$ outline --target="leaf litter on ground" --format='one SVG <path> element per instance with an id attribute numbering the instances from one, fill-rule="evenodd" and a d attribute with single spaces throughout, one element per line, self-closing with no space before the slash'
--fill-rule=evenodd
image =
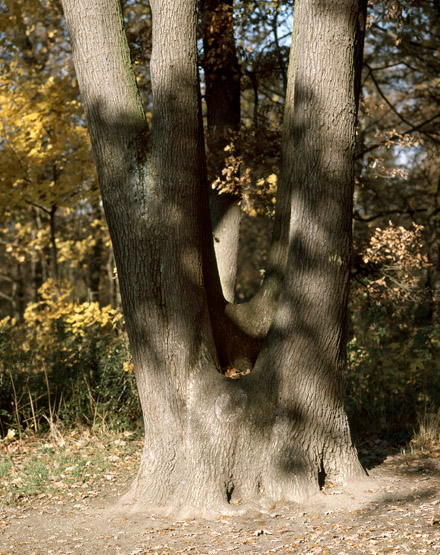
<path id="1" fill-rule="evenodd" d="M 112 509 L 116 498 L 128 486 L 138 467 L 142 442 L 140 436 L 119 434 L 94 434 L 84 431 L 66 434 L 62 447 L 49 438 L 11 439 L 1 444 L 0 487 L 0 555 L 41 555 L 49 553 L 86 555 L 104 552 L 109 555 L 214 554 L 236 553 L 265 555 L 281 553 L 334 555 L 347 554 L 421 553 L 440 554 L 440 444 L 413 441 L 403 448 L 395 448 L 378 439 L 363 448 L 375 462 L 368 462 L 370 478 L 349 486 L 328 484 L 310 502 L 302 504 L 276 503 L 268 512 L 214 520 L 161 518 L 152 514 L 115 514 Z"/>
<path id="2" fill-rule="evenodd" d="M 32 436 L 19 440 L 0 441 L 0 505 L 24 507 L 63 501 L 67 499 L 75 500 L 112 494 L 110 482 L 117 482 L 122 470 L 135 472 L 138 466 L 142 440 L 132 432 L 125 432 L 118 434 L 93 434 L 88 429 L 80 432 L 74 431 L 63 437 L 63 442 L 56 442 L 50 437 L 38 437 Z"/>

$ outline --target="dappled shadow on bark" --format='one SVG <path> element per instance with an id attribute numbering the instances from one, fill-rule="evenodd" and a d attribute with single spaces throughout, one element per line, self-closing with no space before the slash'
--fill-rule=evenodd
<path id="1" fill-rule="evenodd" d="M 262 357 L 255 373 L 233 383 L 217 373 L 225 357 L 214 343 L 212 332 L 220 308 L 224 307 L 217 285 L 206 281 L 219 279 L 213 264 L 207 186 L 198 140 L 188 141 L 183 152 L 175 141 L 163 142 L 174 131 L 163 125 L 149 135 L 132 133 L 139 140 L 133 157 L 133 145 L 123 145 L 119 139 L 109 150 L 118 150 L 122 159 L 119 174 L 114 164 L 111 173 L 105 172 L 104 203 L 115 252 L 123 304 L 146 422 L 147 438 L 145 457 L 138 480 L 138 493 L 165 503 L 179 492 L 184 503 L 190 503 L 188 489 L 200 489 L 218 508 L 218 498 L 208 490 L 223 489 L 225 505 L 232 500 L 232 491 L 245 490 L 246 496 L 282 495 L 282 488 L 291 498 L 298 497 L 324 472 L 337 470 L 322 468 L 327 435 L 337 436 L 349 446 L 345 424 L 337 421 L 329 423 L 326 417 L 335 407 L 342 414 L 341 390 L 335 369 L 341 362 L 343 308 L 337 308 L 344 290 L 335 290 L 331 279 L 323 290 L 319 284 L 328 277 L 329 253 L 341 253 L 341 246 L 335 243 L 334 234 L 341 234 L 323 215 L 336 212 L 336 201 L 329 200 L 328 191 L 296 199 L 302 203 L 298 228 L 291 243 L 290 285 L 284 289 L 276 318 L 266 339 Z M 167 114 L 178 114 L 182 122 L 191 115 L 183 113 L 181 104 L 174 106 L 172 95 L 163 94 Z M 305 223 L 312 227 L 312 244 L 305 241 Z M 118 122 L 112 121 L 106 125 L 114 127 L 107 140 L 117 136 Z M 188 477 L 188 459 L 195 467 L 195 479 Z M 155 491 L 142 483 L 154 478 L 158 484 Z M 306 122 L 296 131 L 300 137 L 307 135 Z M 319 168 L 320 159 L 318 153 L 312 162 L 315 173 Z M 216 309 L 210 313 L 208 307 L 212 301 Z M 178 81 L 185 86 L 182 76 Z"/>
<path id="2" fill-rule="evenodd" d="M 347 126 L 341 130 L 324 118 L 329 109 L 324 90 L 313 89 L 306 79 L 294 89 L 298 115 L 286 140 L 295 146 L 293 175 L 284 175 L 279 186 L 290 191 L 292 223 L 289 230 L 283 227 L 283 238 L 290 236 L 287 270 L 273 320 L 252 374 L 234 382 L 219 374 L 221 368 L 243 358 L 253 363 L 256 356 L 245 351 L 256 346 L 247 333 L 228 322 L 214 259 L 200 107 L 194 87 L 194 74 L 173 66 L 170 81 L 162 80 L 153 87 L 154 107 L 152 134 L 121 113 L 108 118 L 98 101 L 92 108 L 105 132 L 104 147 L 97 154 L 104 205 L 115 252 L 125 317 L 145 419 L 146 437 L 143 460 L 135 489 L 142 504 L 182 506 L 189 512 L 210 507 L 217 513 L 233 501 L 297 499 L 317 490 L 325 475 L 346 478 L 359 472 L 343 407 L 342 376 L 345 354 L 345 323 L 350 257 L 352 176 L 350 166 L 353 153 L 347 142 Z M 269 270 L 281 283 L 285 262 Z"/>

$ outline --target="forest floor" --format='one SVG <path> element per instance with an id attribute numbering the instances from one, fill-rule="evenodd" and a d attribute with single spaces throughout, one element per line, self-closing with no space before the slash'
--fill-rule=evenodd
<path id="1" fill-rule="evenodd" d="M 150 514 L 117 514 L 112 510 L 118 495 L 126 489 L 136 470 L 141 449 L 141 440 L 133 434 L 93 435 L 88 432 L 72 432 L 64 437 L 60 435 L 44 438 L 11 439 L 0 441 L 0 555 L 95 554 L 115 555 L 210 554 L 333 554 L 440 553 L 440 446 L 414 440 L 404 448 L 378 439 L 372 439 L 361 444 L 359 450 L 370 477 L 361 482 L 343 487 L 327 486 L 304 505 L 279 503 L 267 514 L 259 513 L 233 518 L 224 516 L 212 521 L 155 517 Z"/>

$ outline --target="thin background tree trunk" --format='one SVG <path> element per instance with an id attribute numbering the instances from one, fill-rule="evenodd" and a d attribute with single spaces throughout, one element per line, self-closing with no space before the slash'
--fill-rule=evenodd
<path id="1" fill-rule="evenodd" d="M 212 180 L 220 176 L 225 164 L 226 154 L 224 150 L 234 133 L 238 133 L 240 126 L 240 71 L 235 44 L 232 0 L 200 0 L 200 7 L 202 22 L 203 46 L 203 62 L 206 106 L 207 110 L 207 142 L 208 154 L 211 161 Z M 235 285 L 238 261 L 239 233 L 241 214 L 238 195 L 230 194 L 219 194 L 215 191 L 211 191 L 210 206 L 213 230 L 215 252 L 224 296 L 230 302 L 234 302 L 235 294 Z"/>

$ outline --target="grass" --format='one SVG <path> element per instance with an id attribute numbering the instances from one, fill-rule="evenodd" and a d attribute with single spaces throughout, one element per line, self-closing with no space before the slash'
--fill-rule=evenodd
<path id="1" fill-rule="evenodd" d="M 440 440 L 440 409 L 436 412 L 431 412 L 425 411 L 421 416 L 420 414 L 418 420 L 419 422 L 419 428 L 418 435 L 421 441 L 428 443 L 437 442 Z"/>
<path id="2" fill-rule="evenodd" d="M 61 501 L 65 498 L 76 499 L 91 497 L 105 496 L 120 485 L 120 481 L 134 476 L 138 467 L 142 443 L 142 438 L 137 434 L 130 432 L 115 434 L 108 433 L 92 434 L 87 430 L 80 432 L 74 431 L 57 443 L 49 436 L 43 437 L 30 436 L 17 440 L 0 442 L 0 505 L 15 506 L 28 503 Z"/>
<path id="3" fill-rule="evenodd" d="M 101 431 L 93 432 L 87 429 L 68 431 L 58 429 L 56 434 L 35 435 L 29 434 L 17 440 L 12 434 L 0 442 L 0 506 L 22 506 L 40 504 L 59 503 L 93 497 L 104 497 L 117 494 L 127 481 L 134 477 L 139 465 L 142 446 L 142 431 L 115 433 Z M 400 454 L 410 459 L 416 457 L 422 453 L 432 458 L 440 456 L 440 413 L 429 413 L 420 418 L 419 430 Z"/>
<path id="4" fill-rule="evenodd" d="M 10 461 L 9 460 L 5 460 L 0 462 L 0 480 L 7 474 L 12 465 Z"/>

